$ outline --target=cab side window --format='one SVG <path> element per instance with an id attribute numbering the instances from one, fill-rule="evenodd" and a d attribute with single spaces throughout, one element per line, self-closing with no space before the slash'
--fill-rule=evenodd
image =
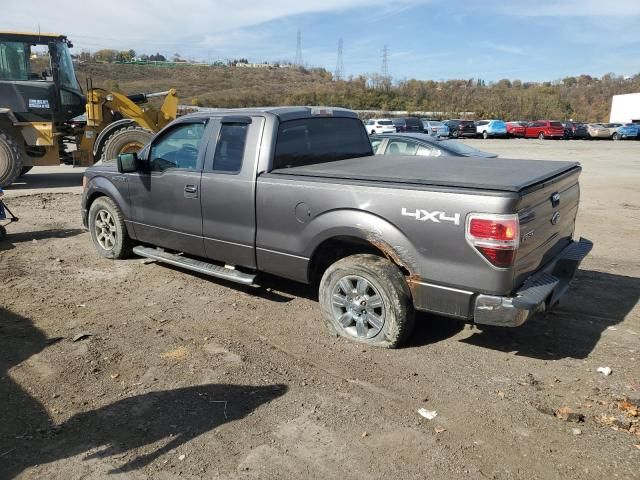
<path id="1" fill-rule="evenodd" d="M 245 147 L 247 133 L 249 125 L 244 123 L 236 124 L 222 124 L 217 142 L 213 163 L 213 171 L 232 173 L 237 173 L 241 170 Z"/>
<path id="2" fill-rule="evenodd" d="M 151 146 L 151 150 L 149 156 L 149 163 L 151 171 L 162 172 L 170 168 L 189 169 L 196 169 L 198 166 L 198 158 L 202 139 L 206 125 L 203 123 L 187 123 L 178 125 L 165 134 Z"/>

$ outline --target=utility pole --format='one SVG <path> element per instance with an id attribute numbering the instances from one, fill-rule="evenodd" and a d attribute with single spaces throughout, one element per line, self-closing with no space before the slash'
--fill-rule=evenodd
<path id="1" fill-rule="evenodd" d="M 344 39 L 340 38 L 338 44 L 338 48 L 337 61 L 334 78 L 337 81 L 343 80 L 344 75 L 343 54 L 343 40 Z"/>
<path id="2" fill-rule="evenodd" d="M 389 91 L 391 87 L 391 78 L 389 74 L 388 65 L 388 61 L 389 53 L 388 46 L 385 44 L 383 48 L 382 58 L 381 77 L 381 86 L 385 91 Z"/>
<path id="3" fill-rule="evenodd" d="M 382 75 L 383 80 L 385 80 L 389 79 L 388 62 L 389 53 L 388 46 L 384 45 L 383 49 L 382 58 L 381 77 Z"/>
<path id="4" fill-rule="evenodd" d="M 302 47 L 302 35 L 301 30 L 297 30 L 297 41 L 296 54 L 295 58 L 294 65 L 301 67 L 303 66 Z"/>

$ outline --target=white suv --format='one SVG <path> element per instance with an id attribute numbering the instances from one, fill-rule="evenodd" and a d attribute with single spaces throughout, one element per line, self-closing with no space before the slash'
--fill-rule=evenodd
<path id="1" fill-rule="evenodd" d="M 396 129 L 391 119 L 370 119 L 365 123 L 365 127 L 368 133 L 372 135 L 375 134 L 392 133 L 396 133 Z"/>

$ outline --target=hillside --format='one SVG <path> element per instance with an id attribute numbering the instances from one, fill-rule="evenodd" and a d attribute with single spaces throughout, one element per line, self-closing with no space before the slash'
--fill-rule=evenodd
<path id="1" fill-rule="evenodd" d="M 495 117 L 509 120 L 546 118 L 561 119 L 573 118 L 578 121 L 608 121 L 612 95 L 640 91 L 640 74 L 626 80 L 610 74 L 599 79 L 585 75 L 570 77 L 555 82 L 533 83 L 505 79 L 488 85 L 481 80 L 450 80 L 441 82 L 412 80 L 399 81 L 390 86 L 376 76 L 369 77 L 361 76 L 346 81 L 334 82 L 330 73 L 322 69 L 303 70 L 293 69 L 261 69 L 178 65 L 174 67 L 162 67 L 147 65 L 108 64 L 83 64 L 78 67 L 78 76 L 83 85 L 87 75 L 93 79 L 94 85 L 119 89 L 127 93 L 151 92 L 177 88 L 183 104 L 194 104 L 213 107 L 237 107 L 296 104 L 341 106 L 361 110 L 398 110 L 448 112 L 444 116 L 454 116 L 459 112 L 474 112 L 477 118 Z"/>

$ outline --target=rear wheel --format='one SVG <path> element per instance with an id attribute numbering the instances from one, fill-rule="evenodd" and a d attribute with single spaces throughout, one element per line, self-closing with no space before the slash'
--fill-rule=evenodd
<path id="1" fill-rule="evenodd" d="M 11 136 L 0 131 L 0 187 L 4 187 L 9 185 L 19 177 L 23 167 L 25 153 L 21 145 Z"/>
<path id="2" fill-rule="evenodd" d="M 482 134 L 483 139 L 488 139 L 488 135 L 489 136 L 487 131 L 484 131 Z"/>
<path id="3" fill-rule="evenodd" d="M 545 136 L 544 132 L 540 132 L 538 135 L 538 139 L 543 140 L 545 139 Z"/>
<path id="4" fill-rule="evenodd" d="M 358 254 L 341 259 L 330 266 L 325 272 L 320 282 L 319 293 L 320 306 L 330 330 L 350 340 L 375 346 L 394 348 L 403 343 L 411 334 L 414 324 L 414 313 L 410 293 L 403 275 L 398 267 L 385 258 L 369 254 Z"/>
<path id="5" fill-rule="evenodd" d="M 613 136 L 612 134 L 612 139 L 615 140 L 619 140 L 620 138 L 620 134 L 619 136 L 618 132 L 614 132 Z"/>
<path id="6" fill-rule="evenodd" d="M 107 139 L 102 150 L 101 160 L 108 160 L 115 159 L 120 153 L 128 153 L 139 152 L 151 139 L 154 133 L 137 125 L 120 128 L 110 135 Z"/>
<path id="7" fill-rule="evenodd" d="M 128 237 L 124 220 L 124 216 L 116 204 L 108 197 L 103 196 L 95 200 L 91 205 L 88 217 L 88 223 L 90 232 L 95 248 L 100 255 L 107 258 L 116 259 L 127 258 L 131 253 L 131 239 Z"/>
<path id="8" fill-rule="evenodd" d="M 1 241 L 6 237 L 7 231 L 6 233 L 6 228 L 4 226 L 0 225 L 0 241 Z"/>
<path id="9" fill-rule="evenodd" d="M 460 134 L 458 130 L 454 130 L 451 135 L 455 138 L 458 138 Z"/>

